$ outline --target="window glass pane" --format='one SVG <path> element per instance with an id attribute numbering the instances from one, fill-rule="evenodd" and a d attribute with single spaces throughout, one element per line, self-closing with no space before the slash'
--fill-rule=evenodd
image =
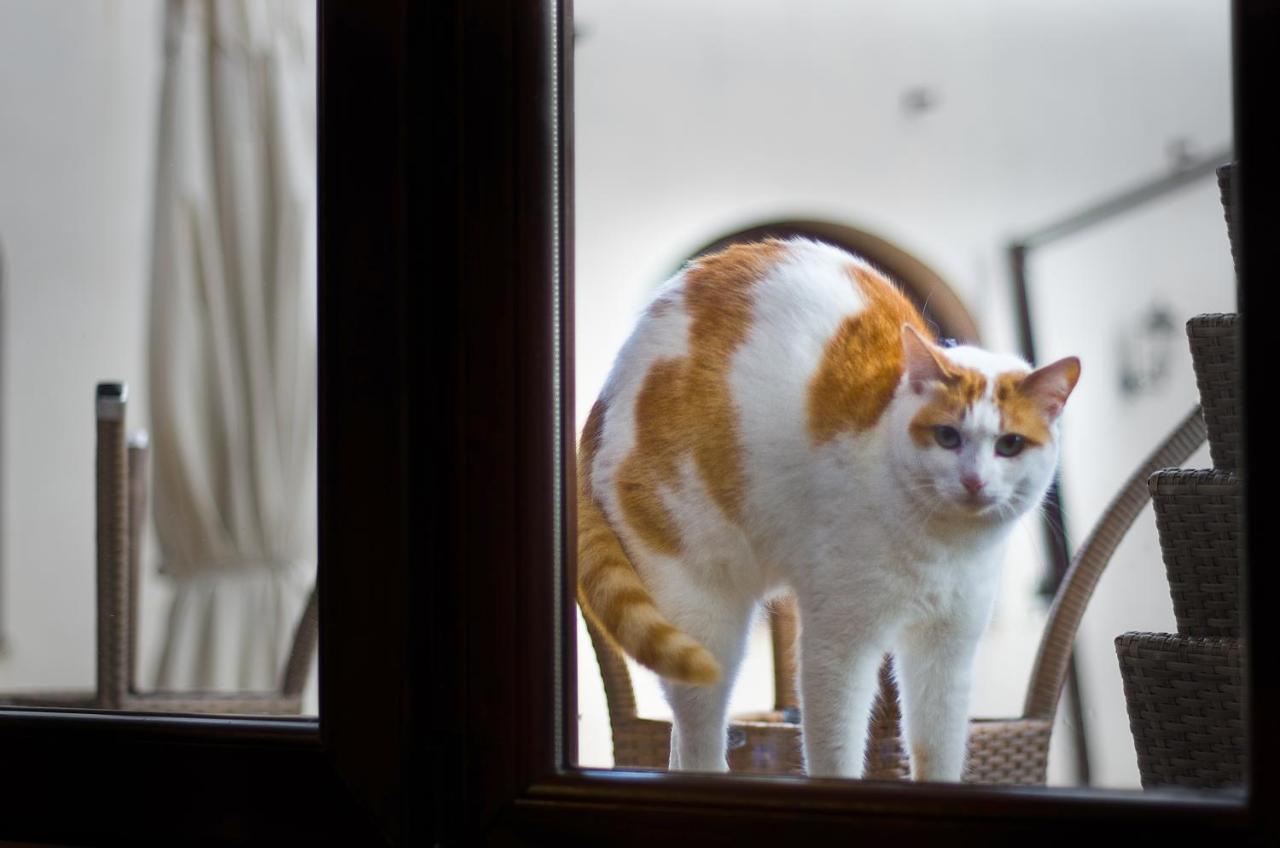
<path id="1" fill-rule="evenodd" d="M 314 622 L 306 614 L 314 583 L 316 550 L 316 190 L 315 3 L 266 1 L 53 3 L 18 0 L 0 4 L 0 327 L 0 495 L 3 523 L 0 550 L 0 702 L 160 711 L 289 714 L 315 713 Z"/>
<path id="2" fill-rule="evenodd" d="M 727 757 L 734 770 L 795 771 L 802 762 L 797 722 L 833 725 L 808 734 L 858 749 L 883 645 L 897 657 L 909 738 L 901 750 L 884 727 L 873 733 L 866 767 L 879 778 L 904 775 L 912 751 L 920 775 L 954 780 L 958 759 L 946 715 L 967 712 L 972 722 L 966 780 L 1131 788 L 1164 784 L 1237 787 L 1244 780 L 1235 559 L 1234 431 L 1207 415 L 1215 452 L 1199 446 L 1204 424 L 1186 418 L 1196 403 L 1234 394 L 1231 319 L 1196 321 L 1197 363 L 1183 326 L 1196 315 L 1234 311 L 1236 286 L 1215 169 L 1232 158 L 1229 8 L 1225 3 L 814 2 L 650 3 L 580 0 L 575 3 L 576 421 L 583 436 L 579 572 L 603 630 L 692 680 L 702 655 L 678 634 L 693 635 L 727 671 L 745 654 L 728 700 Z M 656 675 L 590 633 L 582 620 L 578 656 L 579 763 L 666 768 L 672 708 Z M 1055 547 L 1075 555 L 1101 520 L 1128 525 L 1110 505 L 1127 484 L 1140 505 L 1148 490 L 1141 463 L 1172 433 L 1182 433 L 1161 464 L 1202 471 L 1160 477 L 1159 511 L 1144 505 L 1113 555 L 1077 629 L 1060 704 L 1030 685 L 1063 565 Z M 745 600 L 799 582 L 812 666 L 864 685 L 809 685 L 777 673 L 796 622 Z M 969 520 L 941 521 L 959 503 L 989 499 L 1012 514 L 998 574 L 963 551 Z M 672 689 L 698 742 L 678 742 L 699 771 L 723 766 L 715 686 Z M 966 601 L 977 626 L 970 701 L 963 707 L 964 617 L 940 612 L 947 592 L 963 594 L 990 578 L 995 601 Z M 1020 505 L 1014 492 L 1036 490 L 1054 476 L 1031 467 L 1060 445 L 1060 494 Z M 965 352 L 966 344 L 1055 367 L 1000 389 L 1019 368 Z M 936 345 L 913 350 L 896 329 L 917 312 Z M 790 240 L 802 236 L 862 256 L 876 271 L 850 271 L 849 260 Z M 1209 744 L 1167 737 L 1178 723 L 1222 727 Z M 1181 707 L 1159 693 L 1164 685 L 1206 692 L 1203 702 Z M 881 276 L 896 282 L 911 307 L 887 307 Z M 1205 532 L 1214 545 L 1193 562 L 1186 541 Z M 950 369 L 986 379 L 961 403 L 964 382 Z M 829 772 L 858 772 L 832 753 L 822 761 Z M 869 308 L 892 332 L 851 319 Z M 921 537 L 939 542 L 933 571 Z M 900 376 L 915 361 L 921 390 Z M 1197 385 L 1197 367 L 1226 381 Z"/>

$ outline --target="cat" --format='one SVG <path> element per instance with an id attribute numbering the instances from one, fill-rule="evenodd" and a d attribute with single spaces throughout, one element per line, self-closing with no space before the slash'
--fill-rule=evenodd
<path id="1" fill-rule="evenodd" d="M 1016 519 L 1042 500 L 1057 465 L 1060 414 L 1080 375 L 1080 361 L 1072 356 L 1034 370 L 1022 359 L 966 346 L 943 347 L 933 339 L 921 315 L 893 283 L 864 260 L 820 242 L 794 238 L 739 245 L 693 260 L 658 292 L 622 348 L 582 431 L 578 463 L 578 599 L 585 613 L 638 662 L 659 674 L 674 717 L 669 766 L 686 771 L 726 772 L 727 703 L 755 612 L 762 601 L 788 588 L 797 598 L 803 754 L 809 776 L 860 777 L 881 656 L 893 652 L 912 779 L 960 781 L 965 757 L 972 661 L 996 595 L 1003 545 Z"/>

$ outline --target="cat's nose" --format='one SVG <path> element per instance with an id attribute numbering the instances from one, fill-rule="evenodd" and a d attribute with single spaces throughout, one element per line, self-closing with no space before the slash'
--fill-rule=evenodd
<path id="1" fill-rule="evenodd" d="M 976 494 L 982 490 L 985 485 L 985 481 L 978 476 L 973 474 L 965 474 L 961 476 L 961 481 L 966 490 L 971 494 Z"/>

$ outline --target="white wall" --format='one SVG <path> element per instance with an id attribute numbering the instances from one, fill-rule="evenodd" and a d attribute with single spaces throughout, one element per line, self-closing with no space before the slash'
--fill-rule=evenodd
<path id="1" fill-rule="evenodd" d="M 575 0 L 580 36 L 576 51 L 576 411 L 580 424 L 648 292 L 696 247 L 742 226 L 783 218 L 822 218 L 857 226 L 894 241 L 938 270 L 967 302 L 989 346 L 1010 349 L 1016 341 L 1003 247 L 1008 239 L 1167 168 L 1169 143 L 1181 138 L 1193 152 L 1207 153 L 1230 142 L 1229 7 L 1220 0 L 1064 0 L 1036 3 L 1008 0 L 853 2 L 846 0 Z M 1114 337 L 1160 290 L 1180 321 L 1199 311 L 1231 309 L 1233 285 L 1216 191 L 1209 180 L 1141 213 L 1035 255 L 1033 294 L 1042 359 L 1078 352 L 1085 374 L 1068 413 L 1064 476 L 1072 531 L 1078 544 L 1118 483 L 1195 398 L 1184 347 L 1169 382 L 1151 397 L 1122 403 L 1115 389 Z M 1149 515 L 1112 565 L 1082 629 L 1081 651 L 1096 785 L 1135 786 L 1137 779 L 1111 639 L 1127 629 L 1173 627 Z M 1038 531 L 1028 527 L 1009 559 L 1005 597 L 980 660 L 976 713 L 1018 714 L 1044 611 L 1026 600 L 1039 574 Z M 584 634 L 580 640 L 582 762 L 608 763 L 610 754 L 599 684 Z M 764 659 L 735 696 L 735 710 L 766 706 L 768 665 Z M 922 115 L 901 108 L 904 92 L 919 85 L 936 92 L 938 106 Z M 642 713 L 665 711 L 650 679 L 640 678 Z M 1066 759 L 1056 745 L 1051 771 L 1055 783 L 1072 780 Z"/>
<path id="2" fill-rule="evenodd" d="M 121 378 L 139 389 L 144 373 L 145 296 L 148 275 L 157 101 L 162 61 L 160 0 L 0 0 L 0 246 L 3 250 L 4 322 L 0 330 L 2 443 L 3 537 L 0 541 L 0 622 L 6 642 L 0 661 L 0 692 L 35 687 L 91 687 L 94 680 L 93 392 L 96 381 Z M 153 585 L 145 592 L 144 627 L 153 632 L 160 594 Z M 139 427 L 146 419 L 146 391 L 133 391 L 128 420 Z"/>

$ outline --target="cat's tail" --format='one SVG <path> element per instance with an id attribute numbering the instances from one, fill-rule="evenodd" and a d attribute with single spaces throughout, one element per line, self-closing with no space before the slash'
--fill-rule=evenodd
<path id="1" fill-rule="evenodd" d="M 597 503 L 588 496 L 584 497 L 580 486 L 578 513 L 578 599 L 585 613 L 629 655 L 664 678 L 687 684 L 708 684 L 716 682 L 721 676 L 720 665 L 709 651 L 691 637 L 679 630 L 660 613 Z"/>
<path id="2" fill-rule="evenodd" d="M 687 684 L 702 685 L 714 683 L 722 677 L 720 665 L 710 651 L 669 622 L 658 609 L 585 481 L 595 447 L 587 441 L 597 437 L 592 424 L 598 425 L 597 410 L 593 410 L 584 439 L 578 485 L 578 600 L 584 611 L 606 634 L 639 663 L 667 679 Z"/>

